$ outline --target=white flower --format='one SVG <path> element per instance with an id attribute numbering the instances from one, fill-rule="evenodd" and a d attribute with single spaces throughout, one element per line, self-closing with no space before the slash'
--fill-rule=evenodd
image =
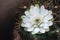
<path id="1" fill-rule="evenodd" d="M 48 31 L 49 31 L 49 26 L 53 25 L 52 19 L 53 19 L 52 11 L 48 11 L 47 8 L 46 10 L 43 4 L 40 8 L 39 5 L 34 5 L 36 6 L 31 5 L 29 10 L 25 11 L 25 15 L 21 16 L 22 20 L 22 22 L 21 26 L 24 27 L 25 27 L 25 31 L 31 32 L 33 34 L 40 33 L 44 33 Z"/>

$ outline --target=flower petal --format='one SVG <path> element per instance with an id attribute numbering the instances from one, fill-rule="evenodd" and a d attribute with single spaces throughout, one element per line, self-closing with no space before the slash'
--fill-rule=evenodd
<path id="1" fill-rule="evenodd" d="M 39 28 L 35 28 L 32 32 L 32 34 L 35 34 L 39 32 L 41 30 Z"/>
<path id="2" fill-rule="evenodd" d="M 26 16 L 24 15 L 22 15 L 21 18 L 22 19 L 26 18 Z"/>
<path id="3" fill-rule="evenodd" d="M 34 7 L 34 5 L 32 5 L 31 4 L 30 9 L 33 9 Z"/>
<path id="4" fill-rule="evenodd" d="M 46 10 L 43 4 L 40 9 L 40 15 L 44 16 L 43 17 L 47 15 L 49 12 L 47 9 Z"/>
<path id="5" fill-rule="evenodd" d="M 52 11 L 48 11 L 50 15 L 51 14 L 52 16 Z"/>
<path id="6" fill-rule="evenodd" d="M 48 14 L 48 10 L 45 9 L 42 13 L 41 11 L 41 15 L 44 17 Z"/>
<path id="7" fill-rule="evenodd" d="M 27 17 L 23 19 L 23 21 L 24 23 L 29 22 L 29 19 Z"/>
<path id="8" fill-rule="evenodd" d="M 31 32 L 32 30 L 33 32 L 34 27 L 30 27 L 24 30 Z"/>
<path id="9" fill-rule="evenodd" d="M 44 24 L 43 28 L 46 29 L 50 28 L 49 27 L 48 24 Z"/>
<path id="10" fill-rule="evenodd" d="M 30 17 L 32 15 L 29 11 L 25 11 L 25 15 L 28 17 Z"/>
<path id="11" fill-rule="evenodd" d="M 48 21 L 48 23 L 46 23 L 50 26 L 54 24 L 53 23 L 52 21 Z"/>
<path id="12" fill-rule="evenodd" d="M 45 11 L 45 8 L 43 4 L 40 8 L 40 12 L 41 12 Z"/>
<path id="13" fill-rule="evenodd" d="M 41 23 L 40 28 L 46 30 L 44 31 L 49 31 L 49 27 L 48 24 L 42 24 Z"/>
<path id="14" fill-rule="evenodd" d="M 47 32 L 49 31 L 49 28 L 44 30 Z"/>
<path id="15" fill-rule="evenodd" d="M 20 24 L 24 27 L 28 27 L 26 28 L 32 27 L 32 25 L 33 24 L 29 23 L 22 24 L 24 23 Z"/>
<path id="16" fill-rule="evenodd" d="M 22 23 L 21 26 L 24 27 L 26 27 L 24 25 L 26 24 Z"/>
<path id="17" fill-rule="evenodd" d="M 29 12 L 34 15 L 39 14 L 39 8 L 38 7 L 34 7 L 30 9 Z"/>
<path id="18" fill-rule="evenodd" d="M 45 33 L 45 29 L 41 28 L 40 29 L 40 33 Z"/>
<path id="19" fill-rule="evenodd" d="M 49 20 L 53 19 L 53 16 L 50 14 L 46 15 L 44 18 L 44 22 L 48 22 Z"/>
<path id="20" fill-rule="evenodd" d="M 42 28 L 48 28 L 48 24 L 47 23 L 43 23 L 39 26 Z"/>

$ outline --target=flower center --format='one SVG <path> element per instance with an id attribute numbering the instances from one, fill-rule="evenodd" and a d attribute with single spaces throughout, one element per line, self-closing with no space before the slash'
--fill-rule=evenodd
<path id="1" fill-rule="evenodd" d="M 39 19 L 36 19 L 36 22 L 39 22 Z"/>
<path id="2" fill-rule="evenodd" d="M 41 23 L 41 21 L 38 17 L 36 20 L 35 18 L 35 22 L 37 25 Z"/>

